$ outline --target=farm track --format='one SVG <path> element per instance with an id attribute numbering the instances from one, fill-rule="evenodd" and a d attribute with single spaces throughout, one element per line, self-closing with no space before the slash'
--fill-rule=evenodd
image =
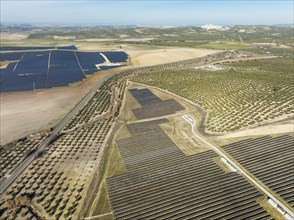
<path id="1" fill-rule="evenodd" d="M 292 59 L 288 58 L 275 58 L 273 59 L 261 59 L 257 61 L 246 61 L 242 62 L 226 63 L 226 70 L 216 72 L 212 71 L 194 70 L 193 68 L 187 69 L 165 70 L 139 75 L 132 80 L 133 82 L 156 87 L 189 100 L 191 102 L 196 103 L 204 109 L 200 111 L 203 117 L 200 128 L 203 134 L 214 135 L 226 134 L 226 132 L 255 127 L 275 122 L 293 119 L 293 100 L 291 96 L 293 92 Z"/>
<path id="2" fill-rule="evenodd" d="M 126 174 L 107 178 L 107 183 L 114 214 L 117 219 L 136 219 L 140 218 L 149 219 L 258 219 L 273 219 L 267 212 L 256 203 L 256 200 L 261 198 L 262 194 L 259 192 L 240 175 L 235 173 L 225 174 L 212 160 L 216 155 L 204 158 L 206 159 L 198 164 L 191 162 L 201 158 L 210 151 L 190 156 L 185 156 L 170 139 L 163 134 L 158 127 L 152 125 L 152 121 L 147 122 L 137 122 L 138 127 L 149 122 L 155 129 L 138 129 L 132 132 L 132 136 L 128 138 L 118 140 L 117 142 L 127 170 Z M 240 145 L 245 147 L 248 143 L 253 144 L 256 142 L 262 147 L 263 145 L 268 151 L 265 161 L 274 154 L 279 154 L 281 158 L 285 159 L 290 158 L 289 151 L 284 151 L 291 145 L 293 141 L 285 140 L 284 136 L 277 137 L 270 146 L 267 141 L 272 139 L 269 135 L 258 139 L 251 139 L 247 141 L 241 141 Z M 275 190 L 283 188 L 283 191 L 289 199 L 294 191 L 288 183 L 293 179 L 285 174 L 280 174 L 276 172 L 267 179 L 275 178 L 280 181 Z M 254 156 L 258 159 L 262 157 L 262 153 L 258 154 L 242 148 L 246 152 L 245 155 Z M 278 171 L 286 169 L 291 167 L 291 162 L 282 165 Z M 272 148 L 274 144 L 282 146 L 274 150 Z M 270 187 L 274 187 L 277 181 L 272 181 L 274 185 L 268 182 Z M 274 165 L 279 160 L 272 160 Z M 131 123 L 132 126 L 136 127 L 136 123 Z M 255 162 L 252 158 L 248 163 Z M 239 143 L 232 143 L 233 147 Z M 234 197 L 234 201 L 230 200 Z"/>
<path id="3" fill-rule="evenodd" d="M 36 159 L 21 175 L 18 179 L 6 192 L 2 197 L 3 201 L 12 201 L 16 198 L 28 197 L 34 203 L 38 204 L 37 209 L 47 218 L 61 218 L 59 217 L 68 218 L 74 215 L 77 216 L 80 212 L 84 210 L 84 202 L 87 191 L 92 178 L 95 165 L 95 161 L 99 158 L 100 148 L 104 147 L 115 119 L 118 115 L 119 108 L 126 83 L 126 80 L 120 80 L 116 75 L 110 75 L 96 86 L 62 122 L 52 131 L 50 136 L 45 141 L 46 145 L 42 144 L 42 149 L 38 148 L 36 152 L 42 152 L 43 156 L 29 157 L 33 160 Z M 0 203 L 1 215 L 1 219 L 17 218 L 19 212 L 22 218 L 26 216 L 29 218 L 33 216 L 32 212 L 25 213 L 26 206 L 19 206 L 15 209 L 9 209 L 4 203 Z M 84 108 L 89 106 L 97 107 L 97 111 L 102 108 L 102 113 L 106 112 L 108 116 L 92 123 L 91 115 L 86 118 L 79 116 Z M 91 125 L 66 133 L 63 132 L 75 125 L 71 121 L 78 122 L 75 124 L 85 124 L 91 121 Z M 100 94 L 113 94 L 102 100 L 94 98 L 98 88 L 102 88 Z M 102 103 L 110 103 L 112 96 L 117 98 L 111 100 L 117 102 L 118 108 L 112 108 L 109 104 L 106 109 Z M 127 70 L 121 77 L 127 76 L 132 72 Z M 72 177 L 72 172 L 76 172 L 77 168 L 81 170 Z M 113 87 L 117 87 L 116 92 L 113 92 Z M 50 142 L 58 136 L 54 143 Z M 21 163 L 20 167 L 25 169 Z M 29 181 L 33 177 L 34 181 Z M 70 199 L 75 202 L 69 202 Z M 60 130 L 62 132 L 59 137 Z M 70 168 L 74 165 L 74 169 Z M 61 129 L 68 128 L 65 130 Z"/>
<path id="4" fill-rule="evenodd" d="M 208 219 L 233 219 L 237 217 L 241 218 L 245 215 L 247 219 L 270 219 L 270 215 L 255 202 L 259 198 L 263 195 L 258 191 L 241 176 L 235 173 L 225 174 L 211 159 L 217 156 L 213 151 L 208 151 L 189 156 L 185 156 L 171 140 L 159 129 L 147 132 L 140 130 L 131 137 L 123 139 L 117 141 L 119 148 L 127 170 L 126 174 L 107 178 L 107 183 L 114 214 L 117 219 Z M 140 121 L 137 126 L 140 127 Z M 248 208 L 251 212 L 246 211 Z"/>
<path id="5" fill-rule="evenodd" d="M 106 82 L 113 75 L 109 75 L 106 77 L 97 84 L 85 97 L 64 119 L 63 120 L 51 133 L 49 137 L 44 140 L 36 150 L 35 152 L 34 152 L 21 163 L 15 169 L 5 181 L 1 183 L 0 188 L 0 194 L 2 194 L 7 187 L 13 182 L 32 161 L 38 157 L 39 153 L 40 153 L 53 141 L 57 138 L 58 134 L 68 123 L 74 116 L 78 114 L 86 103 L 90 101 L 90 100 L 96 92 L 96 90 L 102 86 L 104 82 Z"/>
<path id="6" fill-rule="evenodd" d="M 0 203 L 0 209 L 4 210 L 1 214 L 0 218 L 7 219 L 23 217 L 31 218 L 33 215 L 30 211 L 26 212 L 26 206 L 17 207 L 12 210 L 5 205 L 17 198 L 28 197 L 31 202 L 38 204 L 36 209 L 48 218 L 57 217 L 70 218 L 79 214 L 85 199 L 88 185 L 91 178 L 91 170 L 100 151 L 100 149 L 110 131 L 109 123 L 113 123 L 119 112 L 120 102 L 117 108 L 113 108 L 113 97 L 114 87 L 118 88 L 121 93 L 125 87 L 125 79 L 141 73 L 177 67 L 183 68 L 187 65 L 193 65 L 198 62 L 202 62 L 205 58 L 195 59 L 168 64 L 133 69 L 110 75 L 97 84 L 66 118 L 52 131 L 50 136 L 43 142 L 42 147 L 37 149 L 38 154 L 29 155 L 33 162 L 29 165 L 28 169 L 22 164 L 22 171 L 13 176 L 14 183 L 6 192 L 1 195 L 3 199 Z M 140 177 L 140 172 L 146 169 L 143 167 L 151 165 L 147 161 L 144 166 L 139 166 L 133 170 L 134 175 L 123 179 L 123 188 L 126 190 L 130 185 L 130 181 L 134 181 L 139 185 L 143 186 L 146 179 L 150 184 L 155 180 L 160 179 L 164 182 L 164 178 L 159 178 L 159 174 L 163 176 L 172 173 L 175 177 L 177 173 L 195 166 L 205 165 L 206 161 L 205 156 L 198 157 L 193 155 L 190 162 L 186 164 L 181 164 L 181 160 L 178 159 L 177 169 L 170 167 L 168 160 L 162 170 L 159 166 L 154 166 L 154 174 L 150 169 L 146 175 Z M 109 114 L 110 118 L 96 122 L 96 124 L 77 130 L 75 128 L 92 122 L 93 115 L 98 116 L 105 113 Z M 73 169 L 63 168 L 67 166 L 70 168 L 74 164 L 82 169 L 75 175 L 70 177 L 69 174 Z M 208 56 L 212 59 L 221 59 L 222 53 L 214 55 Z M 160 156 L 156 158 L 159 162 L 164 158 Z M 213 157 L 214 153 L 210 152 L 207 157 Z M 139 161 L 133 158 L 131 163 L 136 163 Z M 141 159 L 146 160 L 151 158 L 150 154 L 148 158 L 144 157 Z M 176 155 L 170 154 L 169 160 Z M 9 171 L 4 171 L 3 175 L 7 175 Z M 117 99 L 121 100 L 122 96 L 120 94 Z M 53 144 L 50 142 L 57 138 Z M 196 163 L 195 159 L 200 159 Z M 4 204 L 4 200 L 9 202 Z"/>

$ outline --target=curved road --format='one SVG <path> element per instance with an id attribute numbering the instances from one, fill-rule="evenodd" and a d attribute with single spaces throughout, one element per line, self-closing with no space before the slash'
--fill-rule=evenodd
<path id="1" fill-rule="evenodd" d="M 281 207 L 294 219 L 294 214 L 292 210 L 287 206 L 284 203 L 284 201 L 282 201 L 278 198 L 277 198 L 267 189 L 262 185 L 255 180 L 244 168 L 240 166 L 233 160 L 228 157 L 225 151 L 219 147 L 209 142 L 199 135 L 195 133 L 194 128 L 196 125 L 195 120 L 192 116 L 188 115 L 182 115 L 182 116 L 191 126 L 191 131 L 194 136 L 201 141 L 209 146 L 218 154 L 224 158 L 237 169 L 238 174 L 239 173 L 252 183 L 253 183 L 256 188 L 257 188 Z"/>

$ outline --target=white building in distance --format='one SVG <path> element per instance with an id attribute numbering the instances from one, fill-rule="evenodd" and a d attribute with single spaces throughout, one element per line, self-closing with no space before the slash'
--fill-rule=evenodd
<path id="1" fill-rule="evenodd" d="M 230 28 L 228 27 L 221 26 L 219 25 L 210 24 L 207 24 L 203 25 L 200 27 L 206 30 L 227 30 Z"/>

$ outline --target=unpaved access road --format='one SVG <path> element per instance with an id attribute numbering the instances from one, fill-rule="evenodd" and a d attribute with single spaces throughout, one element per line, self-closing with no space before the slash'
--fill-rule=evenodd
<path id="1" fill-rule="evenodd" d="M 190 115 L 184 115 L 182 116 L 191 126 L 191 131 L 194 136 L 210 147 L 218 154 L 224 158 L 232 165 L 233 165 L 237 172 L 247 179 L 250 182 L 258 189 L 263 193 L 270 198 L 287 212 L 294 220 L 294 213 L 288 205 L 286 205 L 287 203 L 279 198 L 278 198 L 269 191 L 266 186 L 263 185 L 256 181 L 254 177 L 249 173 L 243 167 L 236 163 L 236 161 L 227 155 L 227 153 L 221 148 L 209 142 L 205 139 L 196 133 L 194 129 L 195 129 L 196 123 L 194 118 Z"/>

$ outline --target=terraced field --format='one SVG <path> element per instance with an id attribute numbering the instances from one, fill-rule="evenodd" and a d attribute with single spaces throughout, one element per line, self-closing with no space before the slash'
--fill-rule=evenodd
<path id="1" fill-rule="evenodd" d="M 169 91 L 186 98 L 200 105 L 208 114 L 208 118 L 205 129 L 209 132 L 224 132 L 238 130 L 242 128 L 277 119 L 284 116 L 293 116 L 294 110 L 294 101 L 292 95 L 294 91 L 293 62 L 292 58 L 274 58 L 270 59 L 245 61 L 226 64 L 227 70 L 217 71 L 212 71 L 196 70 L 191 68 L 179 70 L 166 70 L 150 72 L 145 74 L 140 74 L 133 79 L 133 81 L 158 87 Z"/>
<path id="2" fill-rule="evenodd" d="M 226 151 L 246 169 L 255 176 L 294 208 L 294 163 L 293 159 L 294 145 L 294 137 L 287 135 L 277 137 L 273 138 L 269 136 L 255 139 L 249 139 L 231 144 L 223 147 Z"/>
<path id="3" fill-rule="evenodd" d="M 117 141 L 118 146 L 127 170 L 126 174 L 111 177 L 107 179 L 111 202 L 116 219 L 232 219 L 271 219 L 271 216 L 262 208 L 257 204 L 256 200 L 262 196 L 253 186 L 239 175 L 235 173 L 226 174 L 211 159 L 217 156 L 213 151 L 208 151 L 190 156 L 185 156 L 179 149 L 158 126 L 158 123 L 165 123 L 165 119 L 147 122 L 133 123 L 127 127 L 132 135 L 131 137 Z"/>

